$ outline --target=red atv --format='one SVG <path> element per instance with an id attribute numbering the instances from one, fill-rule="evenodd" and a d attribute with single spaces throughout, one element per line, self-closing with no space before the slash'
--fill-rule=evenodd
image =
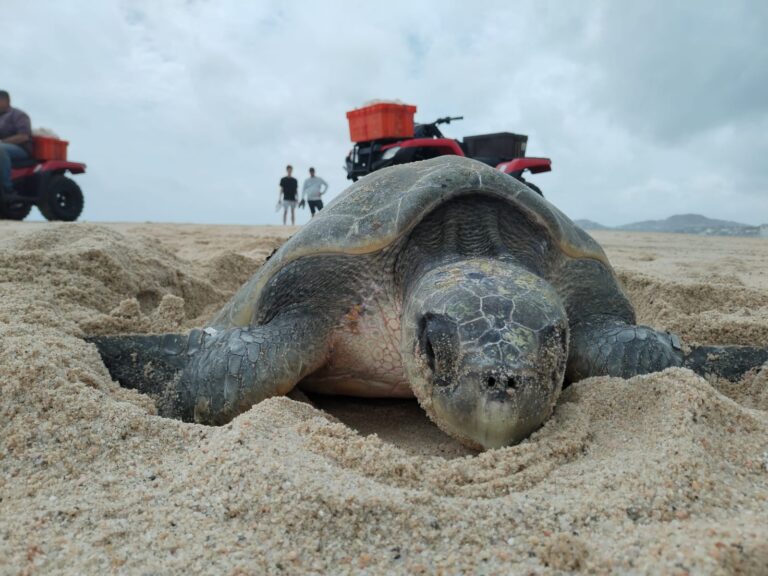
<path id="1" fill-rule="evenodd" d="M 464 117 L 445 117 L 428 124 L 408 124 L 408 115 L 416 111 L 414 106 L 383 103 L 355 110 L 347 114 L 350 121 L 350 133 L 355 144 L 346 159 L 347 178 L 353 181 L 376 170 L 393 165 L 423 160 L 443 155 L 455 155 L 469 157 L 490 165 L 524 183 L 541 195 L 541 189 L 523 178 L 524 172 L 538 173 L 551 171 L 551 160 L 547 158 L 525 158 L 527 136 L 505 132 L 465 137 L 462 141 L 446 138 L 437 127 L 441 124 L 446 124 Z"/>
<path id="2" fill-rule="evenodd" d="M 23 220 L 30 212 L 35 204 L 47 220 L 75 221 L 80 215 L 84 205 L 83 193 L 77 183 L 65 175 L 85 173 L 86 165 L 82 163 L 67 161 L 66 156 L 67 141 L 37 136 L 32 138 L 34 143 L 34 158 L 13 161 L 12 170 L 13 192 L 0 188 L 0 219 Z"/>

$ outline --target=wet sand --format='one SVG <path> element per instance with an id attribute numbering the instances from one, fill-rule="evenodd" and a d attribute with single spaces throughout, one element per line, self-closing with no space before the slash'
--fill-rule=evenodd
<path id="1" fill-rule="evenodd" d="M 220 429 L 160 419 L 150 398 L 115 385 L 85 334 L 180 331 L 204 324 L 294 229 L 263 226 L 1 223 L 0 234 L 0 574 L 116 574 L 481 573 L 656 573 L 756 574 L 768 572 L 768 369 L 735 383 L 710 382 L 680 368 L 628 380 L 595 377 L 565 390 L 552 419 L 529 439 L 514 447 L 474 454 L 442 434 L 413 402 L 348 399 L 278 398 L 265 401 Z M 687 343 L 768 345 L 768 240 L 632 233 L 596 232 L 644 323 L 677 332 Z"/>

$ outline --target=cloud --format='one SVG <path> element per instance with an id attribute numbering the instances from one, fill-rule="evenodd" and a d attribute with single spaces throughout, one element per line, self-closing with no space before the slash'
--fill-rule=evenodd
<path id="1" fill-rule="evenodd" d="M 697 4 L 695 9 L 684 3 L 659 3 L 609 4 L 602 16 L 602 32 L 590 53 L 604 70 L 603 82 L 596 94 L 599 102 L 607 107 L 618 121 L 641 135 L 668 145 L 678 145 L 699 134 L 731 123 L 764 117 L 768 111 L 768 101 L 764 96 L 768 91 L 768 45 L 765 41 L 765 25 L 768 21 L 768 4 L 736 0 L 732 2 L 708 2 Z"/>
<path id="2" fill-rule="evenodd" d="M 599 2 L 446 2 L 283 2 L 106 0 L 97 3 L 85 1 L 4 0 L 2 84 L 38 126 L 51 127 L 70 140 L 70 157 L 89 163 L 88 174 L 79 178 L 87 198 L 84 218 L 92 220 L 177 221 L 240 223 L 279 223 L 274 207 L 279 179 L 289 161 L 301 179 L 312 164 L 338 194 L 348 184 L 341 166 L 350 147 L 345 112 L 372 98 L 397 98 L 418 105 L 417 120 L 428 121 L 448 114 L 466 117 L 445 131 L 453 137 L 499 131 L 529 133 L 529 154 L 552 157 L 554 172 L 534 177 L 550 199 L 573 218 L 587 217 L 610 225 L 692 211 L 755 224 L 768 219 L 766 151 L 768 49 L 761 36 L 768 19 L 762 2 L 698 2 L 696 10 L 658 1 L 634 5 Z"/>

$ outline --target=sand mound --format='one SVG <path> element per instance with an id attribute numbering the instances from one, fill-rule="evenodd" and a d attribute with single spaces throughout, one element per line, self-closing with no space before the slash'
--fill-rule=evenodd
<path id="1" fill-rule="evenodd" d="M 691 343 L 705 344 L 710 343 L 768 346 L 768 293 L 763 289 L 745 287 L 717 275 L 708 281 L 671 281 L 623 270 L 619 275 L 628 295 L 635 306 L 639 321 L 652 325 L 662 326 L 677 333 Z"/>
<path id="2" fill-rule="evenodd" d="M 207 320 L 285 235 L 275 229 L 187 226 L 0 225 L 0 479 L 0 574 L 287 573 L 554 573 L 580 570 L 597 573 L 761 573 L 768 561 L 768 370 L 747 376 L 740 384 L 710 383 L 681 368 L 629 380 L 596 377 L 565 390 L 548 424 L 520 445 L 477 455 L 468 453 L 434 428 L 414 404 L 334 400 L 325 404 L 332 415 L 305 402 L 280 397 L 261 403 L 225 427 L 211 428 L 159 418 L 150 399 L 114 385 L 85 334 L 130 331 L 182 330 Z M 678 330 L 705 343 L 747 339 L 736 322 L 732 340 L 722 340 L 725 323 L 749 317 L 745 330 L 765 339 L 766 314 L 765 285 L 745 271 L 720 270 L 724 280 L 694 288 L 695 258 L 687 275 L 668 272 L 664 263 L 683 248 L 634 239 L 632 248 L 604 241 L 646 323 Z M 768 245 L 762 245 L 762 264 L 768 259 Z M 732 244 L 733 260 L 742 252 Z M 728 287 L 727 274 L 739 280 Z"/>

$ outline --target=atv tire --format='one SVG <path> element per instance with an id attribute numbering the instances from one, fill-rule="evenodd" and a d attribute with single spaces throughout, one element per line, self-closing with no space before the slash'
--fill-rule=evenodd
<path id="1" fill-rule="evenodd" d="M 540 188 L 534 184 L 530 182 L 526 181 L 522 182 L 529 188 L 538 194 L 543 197 L 544 196 Z"/>
<path id="2" fill-rule="evenodd" d="M 29 214 L 32 208 L 32 204 L 23 202 L 6 202 L 0 199 L 0 219 L 16 220 L 20 221 L 25 219 Z"/>
<path id="3" fill-rule="evenodd" d="M 543 193 L 539 187 L 532 183 L 528 181 L 520 175 L 521 176 L 515 175 L 509 175 L 517 180 L 536 193 L 543 197 L 544 197 Z"/>
<path id="4" fill-rule="evenodd" d="M 50 221 L 58 220 L 71 222 L 76 220 L 81 214 L 84 204 L 83 194 L 77 183 L 61 174 L 51 177 L 42 195 L 38 208 L 45 218 Z"/>

